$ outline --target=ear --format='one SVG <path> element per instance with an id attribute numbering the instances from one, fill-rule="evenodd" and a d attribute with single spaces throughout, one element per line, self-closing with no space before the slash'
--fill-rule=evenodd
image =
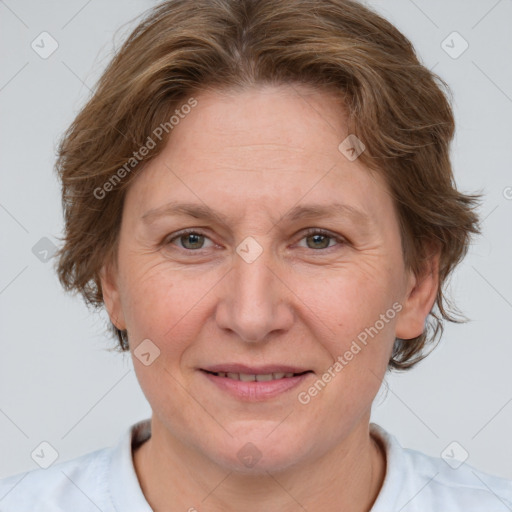
<path id="1" fill-rule="evenodd" d="M 433 306 L 436 298 L 439 284 L 439 270 L 440 250 L 436 249 L 431 254 L 425 262 L 422 270 L 419 275 L 415 275 L 413 271 L 409 269 L 409 274 L 405 298 L 402 303 L 403 308 L 400 312 L 396 324 L 396 337 L 402 339 L 412 339 L 421 335 L 425 329 L 425 321 Z"/>
<path id="2" fill-rule="evenodd" d="M 117 267 L 110 260 L 104 264 L 100 272 L 100 279 L 104 304 L 106 309 L 113 324 L 120 330 L 126 329 L 125 321 L 122 308 L 120 292 L 118 284 L 118 280 Z"/>

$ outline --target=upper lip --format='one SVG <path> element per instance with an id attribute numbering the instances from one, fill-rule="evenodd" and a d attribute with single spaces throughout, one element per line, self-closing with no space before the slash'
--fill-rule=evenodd
<path id="1" fill-rule="evenodd" d="M 199 368 L 202 370 L 215 373 L 223 372 L 228 373 L 250 374 L 259 375 L 275 373 L 302 373 L 312 370 L 295 366 L 277 364 L 273 365 L 253 366 L 249 366 L 244 364 L 232 363 L 223 363 L 221 364 L 212 365 Z"/>

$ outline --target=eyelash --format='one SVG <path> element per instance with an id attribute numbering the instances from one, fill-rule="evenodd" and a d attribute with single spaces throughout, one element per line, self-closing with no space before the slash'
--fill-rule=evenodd
<path id="1" fill-rule="evenodd" d="M 346 245 L 347 240 L 328 231 L 318 228 L 307 228 L 300 240 L 298 241 L 313 235 L 321 235 L 337 241 L 339 245 Z M 166 237 L 163 241 L 163 245 L 175 245 L 171 242 L 187 234 L 197 234 L 209 239 L 205 233 L 199 229 L 189 228 L 176 233 L 177 234 L 169 235 L 173 238 Z M 180 250 L 191 253 L 200 253 L 208 249 L 197 249 L 195 250 L 178 247 Z M 334 245 L 323 249 L 310 249 L 316 252 L 326 251 L 335 247 Z"/>

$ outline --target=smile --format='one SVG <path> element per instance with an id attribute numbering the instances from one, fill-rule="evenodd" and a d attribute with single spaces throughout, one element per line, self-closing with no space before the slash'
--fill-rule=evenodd
<path id="1" fill-rule="evenodd" d="M 266 401 L 279 396 L 284 396 L 289 391 L 298 386 L 310 375 L 314 375 L 312 371 L 301 371 L 297 372 L 287 371 L 267 371 L 263 372 L 259 369 L 257 374 L 249 371 L 223 371 L 220 369 L 216 371 L 201 369 L 200 373 L 206 377 L 210 385 L 212 385 L 223 394 L 235 399 L 247 402 L 257 402 Z"/>
<path id="2" fill-rule="evenodd" d="M 252 382 L 256 381 L 260 382 L 277 380 L 285 378 L 290 378 L 307 372 L 298 373 L 288 372 L 280 372 L 264 374 L 230 373 L 232 372 L 210 372 L 219 377 L 220 377 L 247 382 Z"/>

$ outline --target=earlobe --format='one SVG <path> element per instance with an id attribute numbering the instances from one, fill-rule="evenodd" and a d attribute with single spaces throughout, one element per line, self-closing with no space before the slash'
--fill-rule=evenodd
<path id="1" fill-rule="evenodd" d="M 436 252 L 426 261 L 423 271 L 419 276 L 410 271 L 405 298 L 402 304 L 403 308 L 401 311 L 396 323 L 396 337 L 402 339 L 412 339 L 418 337 L 424 332 L 426 319 L 432 308 L 435 302 L 439 285 L 439 266 L 440 252 Z"/>
<path id="2" fill-rule="evenodd" d="M 111 320 L 117 329 L 121 330 L 125 330 L 126 326 L 122 309 L 120 297 L 120 293 L 117 281 L 117 276 L 114 267 L 111 263 L 105 263 L 99 274 L 104 305 Z"/>

